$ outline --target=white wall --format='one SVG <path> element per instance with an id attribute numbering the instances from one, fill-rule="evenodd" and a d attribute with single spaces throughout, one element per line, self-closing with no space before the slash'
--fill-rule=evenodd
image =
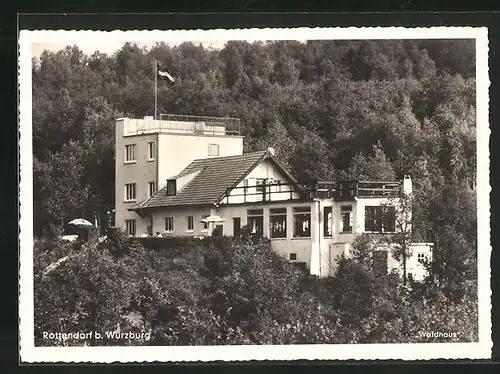
<path id="1" fill-rule="evenodd" d="M 239 155 L 243 154 L 243 137 L 237 136 L 220 136 L 198 135 L 181 134 L 159 133 L 159 161 L 158 176 L 160 188 L 166 184 L 166 180 L 178 174 L 196 159 L 203 159 L 208 158 L 208 148 L 209 144 L 219 144 L 219 157 L 226 156 Z"/>
<path id="2" fill-rule="evenodd" d="M 203 215 L 210 215 L 210 207 L 192 207 L 190 208 L 160 208 L 153 210 L 151 214 L 153 218 L 153 233 L 155 236 L 158 231 L 163 235 L 180 236 L 192 236 L 208 235 L 208 230 L 203 230 L 203 225 L 200 221 Z M 165 232 L 165 217 L 173 217 L 174 221 L 174 233 L 169 233 Z M 194 226 L 192 231 L 188 231 L 187 220 L 187 216 L 193 216 Z"/>
<path id="3" fill-rule="evenodd" d="M 132 219 L 136 220 L 136 233 L 139 235 L 147 229 L 147 222 L 134 212 L 126 210 L 136 203 L 141 201 L 147 198 L 149 194 L 149 182 L 154 181 L 158 186 L 157 175 L 157 165 L 158 159 L 148 160 L 148 143 L 153 142 L 157 143 L 157 134 L 151 134 L 123 137 L 123 127 L 127 120 L 117 120 L 115 131 L 116 136 L 115 147 L 115 225 L 125 230 L 125 220 Z M 125 183 L 136 183 L 136 200 L 131 202 L 125 201 Z M 125 162 L 125 145 L 135 144 L 135 162 Z"/>
<path id="4" fill-rule="evenodd" d="M 419 262 L 418 257 L 418 253 L 423 253 L 426 259 L 430 261 L 432 260 L 433 254 L 432 252 L 433 246 L 431 243 L 411 243 L 411 249 L 412 255 L 406 260 L 406 264 L 407 274 L 411 273 L 414 280 L 420 281 L 424 279 L 427 274 L 427 271 L 422 263 Z M 403 275 L 403 267 L 402 263 L 395 260 L 392 256 L 388 256 L 388 271 L 391 272 L 393 271 L 397 273 L 401 276 Z"/>
<path id="5" fill-rule="evenodd" d="M 338 267 L 338 261 L 341 256 L 349 257 L 351 253 L 352 249 L 351 243 L 331 243 L 329 246 L 329 267 L 328 269 L 329 271 L 327 275 L 333 276 L 335 274 Z"/>

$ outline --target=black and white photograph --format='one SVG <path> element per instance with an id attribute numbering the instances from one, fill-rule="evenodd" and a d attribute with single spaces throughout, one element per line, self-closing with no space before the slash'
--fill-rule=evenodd
<path id="1" fill-rule="evenodd" d="M 490 358 L 491 353 L 489 203 L 488 43 L 486 28 L 269 29 L 138 32 L 21 31 L 19 68 L 20 98 L 21 235 L 20 310 L 21 360 L 33 362 L 70 361 L 92 362 L 249 360 Z"/>

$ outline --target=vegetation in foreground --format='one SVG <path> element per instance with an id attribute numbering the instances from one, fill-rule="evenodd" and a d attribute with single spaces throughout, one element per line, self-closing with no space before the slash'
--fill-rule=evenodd
<path id="1" fill-rule="evenodd" d="M 203 240 L 187 238 L 142 240 L 144 246 L 157 248 L 145 250 L 138 239 L 123 239 L 123 245 L 88 243 L 81 247 L 66 242 L 39 240 L 35 246 L 35 345 L 190 345 L 348 343 L 477 341 L 477 294 L 472 281 L 457 283 L 455 289 L 451 289 L 444 274 L 431 276 L 423 283 L 404 287 L 398 276 L 377 274 L 373 269 L 370 257 L 365 250 L 363 237 L 357 240 L 354 258 L 341 258 L 336 277 L 322 279 L 311 277 L 273 252 L 268 241 L 248 238 L 208 238 Z M 88 331 L 150 333 L 150 339 L 137 339 L 73 341 L 42 340 L 43 332 L 84 332 Z M 421 336 L 421 333 L 448 333 L 451 337 Z"/>

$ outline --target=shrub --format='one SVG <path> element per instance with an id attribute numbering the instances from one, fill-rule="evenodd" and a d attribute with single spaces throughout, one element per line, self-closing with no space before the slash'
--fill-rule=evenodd
<path id="1" fill-rule="evenodd" d="M 59 241 L 38 241 L 35 245 L 35 336 L 37 345 L 53 345 L 54 342 L 41 340 L 41 332 L 78 331 L 122 331 L 151 332 L 151 340 L 86 342 L 90 344 L 144 344 L 167 345 L 244 344 L 285 344 L 462 341 L 477 341 L 477 290 L 466 281 L 462 299 L 450 298 L 446 290 L 447 283 L 429 278 L 426 282 L 405 287 L 397 276 L 381 275 L 376 272 L 364 246 L 370 242 L 358 240 L 354 258 L 341 258 L 335 277 L 322 279 L 306 275 L 271 249 L 269 240 L 249 236 L 240 238 L 214 237 L 201 240 L 192 238 L 127 238 L 118 230 L 107 243 L 89 243 L 81 247 Z M 444 339 L 420 334 L 433 331 L 458 332 L 458 337 Z M 65 342 L 71 345 L 83 342 Z M 57 262 L 62 256 L 66 261 Z M 141 242 L 150 247 L 144 249 Z"/>
<path id="2" fill-rule="evenodd" d="M 37 345 L 52 345 L 53 342 L 42 341 L 42 332 L 91 331 L 112 331 L 122 323 L 121 316 L 126 313 L 137 286 L 136 273 L 133 267 L 114 257 L 107 251 L 100 250 L 96 243 L 88 243 L 80 251 L 69 254 L 69 258 L 48 274 L 41 274 L 38 268 L 35 277 L 35 340 Z M 82 344 L 82 342 L 65 342 L 69 344 Z M 94 340 L 87 344 L 97 344 Z"/>

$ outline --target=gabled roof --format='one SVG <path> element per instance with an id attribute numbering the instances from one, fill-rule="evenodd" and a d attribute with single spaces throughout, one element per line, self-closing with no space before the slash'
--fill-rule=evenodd
<path id="1" fill-rule="evenodd" d="M 252 171 L 254 167 L 264 160 L 269 159 L 274 162 L 293 183 L 297 182 L 272 156 L 268 151 L 262 151 L 242 155 L 219 157 L 213 157 L 205 159 L 196 159 L 179 174 L 171 179 L 177 179 L 190 174 L 198 173 L 195 177 L 179 190 L 175 196 L 167 196 L 166 191 L 166 186 L 146 200 L 129 208 L 132 211 L 160 207 L 194 205 L 212 205 L 218 202 L 226 192 L 230 188 L 234 187 Z"/>

